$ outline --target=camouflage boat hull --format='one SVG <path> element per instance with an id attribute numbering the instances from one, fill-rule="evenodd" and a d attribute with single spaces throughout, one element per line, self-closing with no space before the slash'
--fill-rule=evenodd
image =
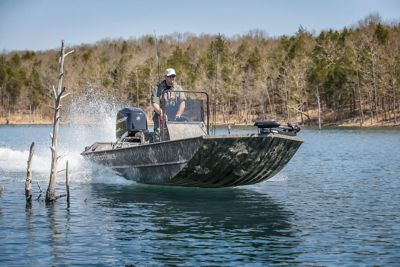
<path id="1" fill-rule="evenodd" d="M 255 184 L 270 178 L 280 171 L 290 160 L 303 142 L 295 136 L 288 136 L 279 134 L 259 135 L 249 135 L 202 136 L 177 140 L 123 147 L 113 147 L 113 143 L 96 143 L 86 149 L 82 155 L 96 162 L 110 167 L 126 178 L 140 183 L 177 186 L 212 187 L 225 187 Z"/>

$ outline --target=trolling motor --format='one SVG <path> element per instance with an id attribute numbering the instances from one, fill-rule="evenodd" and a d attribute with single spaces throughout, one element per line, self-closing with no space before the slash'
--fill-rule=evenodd
<path id="1" fill-rule="evenodd" d="M 271 133 L 275 133 L 292 136 L 296 136 L 299 131 L 301 130 L 299 126 L 288 123 L 287 126 L 281 126 L 279 122 L 273 121 L 256 121 L 254 125 L 254 126 L 258 127 L 258 134 L 261 135 L 267 135 Z"/>

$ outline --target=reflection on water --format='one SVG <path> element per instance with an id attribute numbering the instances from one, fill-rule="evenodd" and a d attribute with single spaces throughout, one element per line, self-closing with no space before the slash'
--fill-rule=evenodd
<path id="1" fill-rule="evenodd" d="M 194 266 L 198 265 L 227 266 L 249 264 L 294 263 L 298 262 L 300 240 L 292 225 L 294 214 L 277 203 L 268 195 L 242 188 L 217 190 L 138 185 L 74 184 L 72 188 L 71 207 L 67 205 L 65 199 L 58 200 L 55 204 L 49 205 L 39 201 L 33 201 L 32 207 L 25 207 L 23 194 L 19 195 L 17 188 L 10 188 L 18 183 L 8 183 L 6 187 L 14 192 L 7 195 L 7 202 L 0 202 L 0 245 L 0 262 L 8 266 L 13 264 L 39 266 L 80 265 L 92 264 L 96 265 L 119 266 L 132 264 L 136 266 L 150 265 L 155 266 L 175 265 Z"/>
<path id="2" fill-rule="evenodd" d="M 104 199 L 99 204 L 110 212 L 106 215 L 113 220 L 107 222 L 115 225 L 120 231 L 114 231 L 114 238 L 127 243 L 134 240 L 136 244 L 131 252 L 151 256 L 152 260 L 159 261 L 165 264 L 186 264 L 192 262 L 201 262 L 206 264 L 229 265 L 250 262 L 254 257 L 260 261 L 274 259 L 278 261 L 294 262 L 295 233 L 291 229 L 290 221 L 291 213 L 275 203 L 272 199 L 265 195 L 250 190 L 240 189 L 223 189 L 213 190 L 182 188 L 175 188 L 139 185 L 130 187 L 95 185 L 91 185 L 94 199 Z"/>

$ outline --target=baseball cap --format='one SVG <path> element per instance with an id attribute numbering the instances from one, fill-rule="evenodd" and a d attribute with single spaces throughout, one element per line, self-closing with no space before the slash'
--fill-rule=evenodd
<path id="1" fill-rule="evenodd" d="M 165 70 L 165 76 L 169 76 L 176 75 L 176 73 L 174 69 L 173 68 L 169 68 Z"/>

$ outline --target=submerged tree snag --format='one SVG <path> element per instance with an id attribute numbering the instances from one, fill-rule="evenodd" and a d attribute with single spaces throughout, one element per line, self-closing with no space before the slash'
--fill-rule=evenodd
<path id="1" fill-rule="evenodd" d="M 63 85 L 63 79 L 64 73 L 63 66 L 65 57 L 75 51 L 73 50 L 65 54 L 64 47 L 64 39 L 61 46 L 61 52 L 59 60 L 58 75 L 58 84 L 57 88 L 53 87 L 52 95 L 53 99 L 53 107 L 54 112 L 53 121 L 53 131 L 51 137 L 52 144 L 50 148 L 52 153 L 51 168 L 50 174 L 49 185 L 46 194 L 46 202 L 50 202 L 54 201 L 58 198 L 55 194 L 55 190 L 57 171 L 57 163 L 60 157 L 58 154 L 58 139 L 59 127 L 61 115 L 60 116 L 61 104 L 61 100 L 69 94 L 64 93 L 66 89 Z"/>
<path id="2" fill-rule="evenodd" d="M 69 181 L 68 166 L 68 160 L 66 163 L 66 184 L 67 200 L 68 205 L 70 202 L 70 188 Z"/>
<path id="3" fill-rule="evenodd" d="M 27 168 L 25 184 L 25 193 L 27 205 L 29 203 L 31 203 L 32 197 L 32 173 L 31 164 L 33 156 L 34 150 L 34 142 L 31 143 L 29 155 L 27 163 Z"/>

